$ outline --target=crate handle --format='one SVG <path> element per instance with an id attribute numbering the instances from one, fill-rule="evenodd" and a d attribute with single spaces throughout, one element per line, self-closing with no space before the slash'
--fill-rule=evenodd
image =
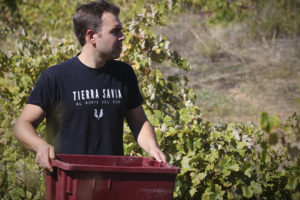
<path id="1" fill-rule="evenodd" d="M 93 178 L 92 181 L 92 187 L 95 191 L 96 187 L 96 178 Z"/>
<path id="2" fill-rule="evenodd" d="M 111 190 L 112 185 L 112 181 L 110 177 L 109 177 L 107 181 L 107 189 L 110 190 Z M 95 191 L 97 188 L 97 187 L 96 184 L 97 186 L 96 182 L 97 182 L 96 178 L 93 178 L 92 181 L 92 187 Z"/>
<path id="3" fill-rule="evenodd" d="M 108 190 L 112 190 L 111 189 L 112 182 L 111 184 L 111 179 L 109 176 L 108 183 L 107 187 L 108 185 Z"/>
<path id="4" fill-rule="evenodd" d="M 67 164 L 67 163 L 61 161 L 57 159 L 50 159 L 50 164 L 52 167 L 56 167 L 63 168 L 63 166 Z"/>
<path id="5" fill-rule="evenodd" d="M 66 179 L 66 193 L 70 195 L 73 195 L 72 187 L 73 183 L 72 185 L 72 180 L 70 176 L 67 176 Z"/>

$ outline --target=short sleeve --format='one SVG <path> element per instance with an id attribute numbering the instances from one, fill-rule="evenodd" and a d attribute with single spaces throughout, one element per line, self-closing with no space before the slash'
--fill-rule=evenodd
<path id="1" fill-rule="evenodd" d="M 129 75 L 128 73 L 129 82 L 128 87 L 128 98 L 127 105 L 126 109 L 129 110 L 135 108 L 139 106 L 143 103 L 143 98 L 140 92 L 136 76 L 132 68 L 130 67 L 128 71 Z"/>
<path id="2" fill-rule="evenodd" d="M 55 91 L 54 93 L 55 87 L 54 80 L 51 79 L 51 75 L 47 73 L 46 74 L 46 70 L 40 77 L 35 86 L 28 99 L 27 104 L 34 104 L 40 106 L 45 112 L 49 113 L 50 110 L 53 105 L 54 105 L 55 101 Z"/>

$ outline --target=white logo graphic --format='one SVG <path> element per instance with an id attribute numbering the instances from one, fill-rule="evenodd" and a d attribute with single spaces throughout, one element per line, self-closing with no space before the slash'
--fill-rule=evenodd
<path id="1" fill-rule="evenodd" d="M 98 113 L 97 109 L 94 109 L 94 116 L 98 121 L 103 115 L 103 109 L 100 109 L 99 112 L 99 116 Z"/>

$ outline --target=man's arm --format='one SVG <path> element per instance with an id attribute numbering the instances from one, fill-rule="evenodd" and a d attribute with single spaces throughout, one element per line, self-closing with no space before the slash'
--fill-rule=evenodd
<path id="1" fill-rule="evenodd" d="M 157 142 L 155 133 L 153 128 L 146 116 L 142 106 L 139 106 L 139 107 L 126 111 L 125 117 L 130 128 L 136 137 L 137 138 L 137 142 L 142 149 L 155 159 L 160 162 L 166 162 L 166 158 L 164 154 L 160 149 Z"/>
<path id="2" fill-rule="evenodd" d="M 35 161 L 41 168 L 46 169 L 52 171 L 52 168 L 50 164 L 49 159 L 55 159 L 54 147 L 39 137 L 36 131 L 36 127 L 42 122 L 46 115 L 45 111 L 40 107 L 36 105 L 31 104 L 27 104 L 24 109 L 16 123 L 14 130 L 16 138 L 27 147 L 27 148 L 36 152 L 36 157 Z"/>

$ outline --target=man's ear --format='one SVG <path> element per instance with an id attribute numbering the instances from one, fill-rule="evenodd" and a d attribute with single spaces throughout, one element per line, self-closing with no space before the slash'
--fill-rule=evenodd
<path id="1" fill-rule="evenodd" d="M 93 44 L 97 43 L 96 42 L 96 37 L 95 39 L 96 34 L 93 30 L 89 29 L 86 31 L 86 39 L 87 43 L 88 41 L 92 43 Z"/>

